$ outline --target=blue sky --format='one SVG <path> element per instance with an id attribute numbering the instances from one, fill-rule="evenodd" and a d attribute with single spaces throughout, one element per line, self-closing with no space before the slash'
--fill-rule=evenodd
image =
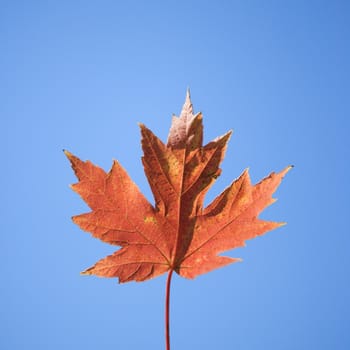
<path id="1" fill-rule="evenodd" d="M 117 284 L 117 280 L 80 276 L 80 272 L 115 249 L 83 233 L 71 222 L 70 216 L 89 210 L 80 198 L 68 188 L 75 178 L 62 152 L 64 148 L 109 170 L 113 158 L 118 159 L 152 202 L 152 198 L 140 161 L 141 152 L 138 122 L 144 123 L 162 138 L 166 139 L 172 114 L 180 111 L 189 86 L 195 110 L 204 112 L 205 143 L 230 129 L 234 130 L 222 169 L 222 174 L 208 195 L 207 203 L 248 166 L 254 183 L 272 171 L 293 163 L 295 167 L 286 177 L 276 194 L 279 200 L 262 214 L 263 218 L 279 221 L 288 221 L 288 225 L 249 242 L 245 248 L 229 252 L 230 256 L 243 258 L 243 262 L 220 269 L 191 281 L 175 276 L 172 287 L 171 314 L 172 349 L 271 349 L 350 349 L 349 215 L 349 94 L 350 70 L 349 39 L 350 7 L 348 1 L 124 1 L 0 1 L 0 54 L 1 180 L 2 186 L 1 217 L 0 348 L 5 349 L 164 349 L 164 329 L 163 324 L 165 276 L 143 283 Z"/>

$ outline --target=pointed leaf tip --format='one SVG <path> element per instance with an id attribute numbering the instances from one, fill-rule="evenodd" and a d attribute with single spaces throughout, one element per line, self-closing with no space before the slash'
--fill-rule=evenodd
<path id="1" fill-rule="evenodd" d="M 294 169 L 294 165 L 290 165 L 288 166 L 283 170 L 282 171 L 282 177 L 284 177 L 293 167 Z"/>
<path id="2" fill-rule="evenodd" d="M 71 154 L 68 150 L 63 149 L 64 154 L 65 154 L 68 159 L 71 159 L 73 155 L 72 156 L 72 152 Z"/>
<path id="3" fill-rule="evenodd" d="M 180 116 L 180 117 L 184 114 L 186 113 L 194 115 L 193 114 L 193 106 L 191 100 L 190 91 L 191 90 L 187 89 L 185 100 Z M 193 119 L 193 116 L 192 117 Z"/>
<path id="4" fill-rule="evenodd" d="M 187 100 L 191 101 L 191 97 L 190 88 L 187 88 L 186 95 L 186 99 L 184 100 L 188 101 Z"/>

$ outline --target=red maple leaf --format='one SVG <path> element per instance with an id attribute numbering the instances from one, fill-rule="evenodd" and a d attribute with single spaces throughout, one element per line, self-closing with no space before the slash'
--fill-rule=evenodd
<path id="1" fill-rule="evenodd" d="M 221 173 L 220 164 L 223 159 L 231 131 L 204 146 L 202 142 L 203 136 L 202 113 L 194 114 L 188 92 L 180 117 L 174 117 L 166 145 L 141 123 L 142 145 L 144 154 L 142 160 L 146 175 L 155 199 L 155 205 L 150 204 L 120 164 L 116 160 L 108 173 L 88 161 L 84 162 L 67 151 L 65 151 L 80 182 L 71 186 L 91 208 L 91 212 L 73 217 L 73 221 L 83 229 L 102 241 L 122 247 L 111 255 L 104 258 L 82 273 L 106 277 L 118 277 L 120 282 L 144 281 L 169 271 L 168 288 L 173 270 L 185 278 L 193 278 L 198 275 L 240 260 L 220 255 L 222 252 L 244 246 L 246 241 L 284 224 L 259 219 L 258 215 L 265 208 L 274 202 L 272 195 L 291 166 L 287 167 L 279 173 L 272 173 L 256 185 L 252 186 L 247 169 L 210 204 L 204 208 L 203 203 L 205 195 L 210 187 Z"/>

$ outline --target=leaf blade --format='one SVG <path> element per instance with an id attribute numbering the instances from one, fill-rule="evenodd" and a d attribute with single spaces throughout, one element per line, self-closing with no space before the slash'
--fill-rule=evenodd
<path id="1" fill-rule="evenodd" d="M 166 145 L 144 125 L 140 123 L 142 149 L 144 153 L 142 161 L 146 175 L 154 196 L 155 206 L 150 204 L 119 162 L 114 161 L 111 170 L 107 173 L 102 169 L 88 161 L 82 161 L 67 151 L 65 151 L 79 182 L 71 186 L 91 208 L 91 212 L 74 216 L 73 220 L 80 228 L 107 243 L 121 247 L 116 252 L 102 259 L 82 273 L 106 277 L 118 277 L 120 282 L 142 281 L 158 276 L 170 270 L 174 270 L 183 277 L 192 278 L 220 267 L 239 261 L 241 259 L 222 256 L 221 253 L 244 246 L 246 241 L 283 225 L 283 223 L 261 220 L 258 216 L 264 209 L 275 201 L 272 196 L 291 167 L 287 167 L 278 173 L 272 173 L 255 185 L 251 184 L 247 169 L 206 207 L 202 207 L 207 192 L 221 173 L 220 164 L 224 158 L 231 131 L 203 146 L 203 126 L 201 113 L 194 114 L 189 91 L 179 117 L 173 117 L 167 143 Z"/>

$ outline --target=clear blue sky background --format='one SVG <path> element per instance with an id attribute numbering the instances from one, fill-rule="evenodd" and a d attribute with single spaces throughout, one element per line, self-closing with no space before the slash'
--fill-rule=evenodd
<path id="1" fill-rule="evenodd" d="M 4 350 L 113 349 L 164 349 L 163 320 L 165 276 L 147 282 L 118 285 L 116 280 L 82 276 L 78 273 L 115 249 L 83 233 L 69 220 L 72 215 L 87 211 L 86 204 L 67 187 L 76 180 L 61 149 L 66 148 L 83 159 L 89 159 L 107 170 L 115 157 L 121 162 L 148 198 L 153 200 L 141 166 L 140 137 L 137 122 L 143 122 L 162 138 L 166 139 L 172 113 L 178 114 L 184 101 L 186 89 L 190 86 L 195 110 L 204 112 L 205 142 L 234 128 L 220 178 L 208 195 L 208 201 L 226 187 L 244 168 L 249 167 L 253 181 L 257 182 L 271 171 L 293 163 L 296 167 L 286 177 L 276 195 L 280 200 L 263 213 L 262 218 L 289 222 L 286 226 L 249 242 L 245 248 L 230 252 L 231 256 L 243 258 L 243 262 L 220 269 L 191 281 L 175 277 L 172 286 L 172 344 L 174 350 L 197 349 L 281 350 L 350 349 L 349 222 L 349 92 L 350 72 L 349 68 L 350 6 L 348 1 L 4 1 L 0 3 L 0 56 L 1 180 L 0 348 Z"/>

